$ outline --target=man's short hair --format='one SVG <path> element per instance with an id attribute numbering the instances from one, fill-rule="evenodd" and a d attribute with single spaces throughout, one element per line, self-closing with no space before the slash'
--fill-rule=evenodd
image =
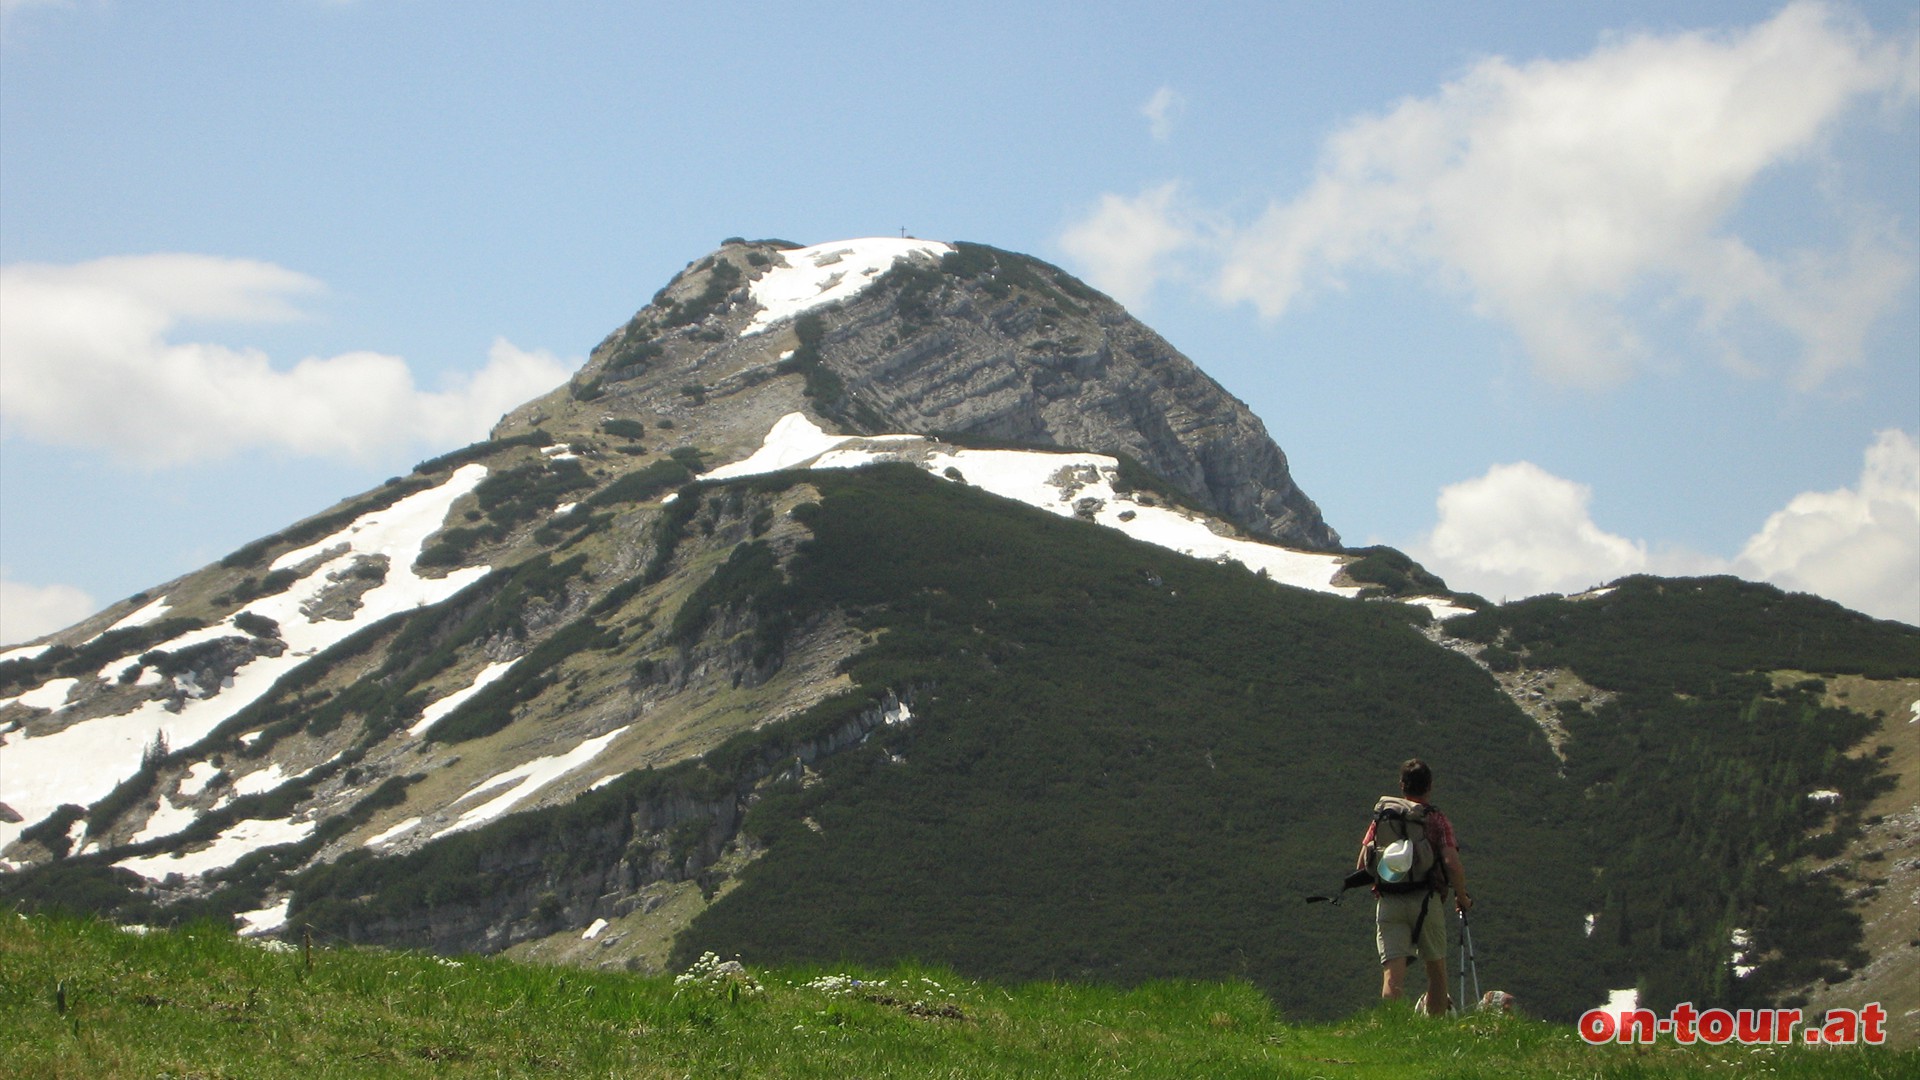
<path id="1" fill-rule="evenodd" d="M 1402 766 L 1400 772 L 1400 784 L 1404 795 L 1411 797 L 1423 796 L 1430 790 L 1432 779 L 1431 768 L 1420 758 L 1410 758 Z"/>

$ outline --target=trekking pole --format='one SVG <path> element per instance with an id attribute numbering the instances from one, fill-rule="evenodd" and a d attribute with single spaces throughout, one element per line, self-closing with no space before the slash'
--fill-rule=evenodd
<path id="1" fill-rule="evenodd" d="M 1456 909 L 1456 918 L 1460 926 L 1459 947 L 1459 972 L 1457 984 L 1458 988 L 1453 1000 L 1453 1011 L 1456 1016 L 1465 1014 L 1463 1002 L 1468 990 L 1467 928 L 1464 913 Z"/>
<path id="2" fill-rule="evenodd" d="M 1477 963 L 1467 917 L 1465 911 L 1458 911 L 1462 940 L 1462 957 L 1461 990 L 1464 995 L 1467 991 L 1469 967 L 1472 974 L 1472 995 L 1477 1007 L 1481 994 L 1477 970 Z"/>
<path id="3" fill-rule="evenodd" d="M 1464 1015 L 1466 1011 L 1462 1003 L 1468 991 L 1468 940 L 1464 913 L 1456 910 L 1456 916 L 1460 926 L 1459 950 L 1460 966 L 1456 992 L 1452 996 L 1450 1012 L 1456 1017 Z"/>

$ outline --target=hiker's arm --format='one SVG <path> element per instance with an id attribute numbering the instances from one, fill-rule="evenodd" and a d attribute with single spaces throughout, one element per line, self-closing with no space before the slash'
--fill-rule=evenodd
<path id="1" fill-rule="evenodd" d="M 1456 847 L 1446 844 L 1442 849 L 1442 856 L 1447 869 L 1449 883 L 1454 890 L 1456 907 L 1463 912 L 1471 908 L 1472 900 L 1465 886 L 1464 870 Z"/>

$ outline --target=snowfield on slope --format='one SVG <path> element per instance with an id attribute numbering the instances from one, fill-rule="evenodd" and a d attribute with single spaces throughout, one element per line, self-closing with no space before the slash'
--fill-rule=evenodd
<path id="1" fill-rule="evenodd" d="M 583 741 L 568 751 L 532 760 L 493 776 L 474 785 L 452 805 L 457 805 L 477 796 L 491 794 L 492 798 L 464 812 L 459 819 L 439 835 L 456 832 L 482 824 L 504 814 L 555 781 L 587 765 L 628 729 L 629 725 Z"/>
<path id="2" fill-rule="evenodd" d="M 266 847 L 300 842 L 318 827 L 318 821 L 264 820 L 247 819 L 237 822 L 222 833 L 204 849 L 124 859 L 116 864 L 151 880 L 162 880 L 168 875 L 196 876 L 230 866 L 249 853 Z"/>
<path id="3" fill-rule="evenodd" d="M 431 703 L 422 710 L 421 718 L 407 730 L 410 736 L 420 736 L 441 719 L 455 711 L 459 706 L 505 674 L 519 661 L 516 659 L 491 663 L 476 675 L 472 683 Z"/>
<path id="4" fill-rule="evenodd" d="M 881 461 L 909 461 L 940 477 L 951 479 L 1067 517 L 1083 517 L 1143 541 L 1198 558 L 1218 561 L 1233 560 L 1280 583 L 1346 597 L 1358 596 L 1362 588 L 1334 583 L 1346 560 L 1336 555 L 1285 548 L 1279 545 L 1218 535 L 1202 517 L 1162 506 L 1147 505 L 1113 487 L 1120 466 L 1114 457 L 1089 453 L 1003 450 L 936 449 L 930 437 L 915 435 L 846 436 L 827 433 L 802 414 L 792 412 L 775 423 L 759 450 L 744 460 L 710 470 L 701 479 L 726 480 L 797 468 L 823 469 L 855 468 Z M 1438 619 L 1467 612 L 1443 598 L 1431 597 L 1407 601 L 1428 607 Z"/>
<path id="5" fill-rule="evenodd" d="M 364 627 L 397 613 L 442 602 L 486 574 L 489 566 L 465 568 L 436 579 L 419 577 L 412 567 L 427 539 L 442 526 L 453 503 L 476 488 L 489 471 L 482 465 L 467 465 L 452 473 L 443 483 L 361 516 L 331 536 L 276 558 L 269 569 L 295 569 L 312 564 L 287 591 L 254 601 L 225 621 L 154 646 L 169 653 L 203 642 L 248 635 L 233 620 L 246 612 L 276 621 L 286 648 L 279 656 L 259 656 L 239 668 L 224 686 L 200 688 L 172 712 L 162 700 L 151 700 L 126 713 L 88 719 L 37 738 L 15 730 L 0 737 L 0 799 L 21 816 L 19 823 L 0 822 L 0 850 L 63 803 L 91 805 L 139 769 L 145 750 L 161 735 L 176 749 L 191 746 L 269 690 L 275 682 L 318 653 Z M 361 607 L 348 619 L 310 619 L 302 609 L 331 586 L 329 574 L 346 572 L 365 556 L 387 556 L 390 568 L 384 581 L 360 596 Z M 278 832 L 240 823 L 211 848 L 229 863 L 246 853 L 245 844 L 285 843 L 285 827 Z M 76 681 L 56 679 L 13 700 L 25 706 L 61 712 Z M 170 859 L 171 866 L 146 861 L 133 868 L 186 873 L 181 864 Z M 130 615 L 153 617 L 166 610 L 163 598 Z M 137 656 L 102 670 L 108 679 L 139 661 Z M 142 832 L 182 823 L 184 816 L 163 814 L 164 821 Z M 248 790 L 264 781 L 245 776 L 236 787 Z M 213 867 L 200 857 L 183 865 Z"/>
<path id="6" fill-rule="evenodd" d="M 779 256 L 784 265 L 776 265 L 750 284 L 749 298 L 761 308 L 739 336 L 743 337 L 757 334 L 815 308 L 850 299 L 866 289 L 900 259 L 921 255 L 936 259 L 955 250 L 945 243 L 903 238 L 866 238 L 828 243 L 786 251 Z"/>

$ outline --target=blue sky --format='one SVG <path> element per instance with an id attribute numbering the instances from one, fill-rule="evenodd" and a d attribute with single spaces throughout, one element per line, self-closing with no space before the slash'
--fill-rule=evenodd
<path id="1" fill-rule="evenodd" d="M 147 4 L 124 0 L 0 0 L 0 641 L 22 641 L 189 570 L 483 433 L 503 410 L 552 386 L 675 272 L 731 235 L 823 241 L 895 233 L 984 242 L 1054 260 L 1119 297 L 1263 417 L 1302 485 L 1349 544 L 1391 543 L 1490 598 L 1579 589 L 1628 572 L 1731 572 L 1825 595 L 1880 616 L 1920 622 L 1920 24 L 1912 2 L 1365 5 L 1247 4 L 709 5 L 322 0 Z"/>

